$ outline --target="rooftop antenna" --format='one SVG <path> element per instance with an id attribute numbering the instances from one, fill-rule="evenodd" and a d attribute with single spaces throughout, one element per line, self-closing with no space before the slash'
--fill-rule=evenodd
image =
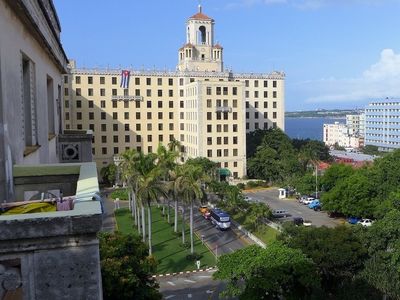
<path id="1" fill-rule="evenodd" d="M 202 13 L 202 11 L 201 0 L 198 0 L 199 4 L 198 5 L 198 12 L 201 13 Z"/>

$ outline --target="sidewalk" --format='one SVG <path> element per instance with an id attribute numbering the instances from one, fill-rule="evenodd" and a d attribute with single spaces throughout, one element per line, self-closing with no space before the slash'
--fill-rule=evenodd
<path id="1" fill-rule="evenodd" d="M 115 204 L 114 205 L 114 200 L 110 198 L 110 194 L 112 193 L 113 189 L 114 188 L 106 188 L 100 191 L 103 196 L 104 202 L 104 213 L 103 218 L 102 231 L 110 232 L 114 232 L 116 227 L 116 222 L 114 214 Z M 120 204 L 120 208 L 124 208 L 129 206 L 129 205 L 128 201 L 120 201 L 119 204 Z"/>

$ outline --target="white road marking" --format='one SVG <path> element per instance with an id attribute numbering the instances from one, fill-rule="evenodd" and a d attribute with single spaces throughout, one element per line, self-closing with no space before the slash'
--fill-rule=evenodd
<path id="1" fill-rule="evenodd" d="M 234 250 L 230 247 L 228 247 L 231 252 L 234 252 Z"/>
<path id="2" fill-rule="evenodd" d="M 188 296 L 187 294 L 188 298 L 192 298 L 192 294 L 188 294 Z"/>
<path id="3" fill-rule="evenodd" d="M 177 285 L 173 282 L 170 281 L 166 282 L 172 286 L 176 286 Z"/>
<path id="4" fill-rule="evenodd" d="M 168 295 L 170 296 L 166 296 L 165 299 L 169 299 L 175 297 L 175 295 Z"/>
<path id="5" fill-rule="evenodd" d="M 186 279 L 183 281 L 190 283 L 196 283 L 196 281 Z"/>

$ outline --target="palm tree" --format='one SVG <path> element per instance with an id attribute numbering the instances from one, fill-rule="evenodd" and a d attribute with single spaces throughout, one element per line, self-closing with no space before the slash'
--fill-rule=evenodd
<path id="1" fill-rule="evenodd" d="M 203 177 L 203 173 L 201 167 L 186 164 L 181 166 L 180 173 L 176 181 L 177 190 L 182 197 L 184 202 L 183 208 L 186 204 L 190 204 L 190 229 L 191 249 L 191 253 L 195 252 L 194 251 L 193 232 L 193 206 L 194 200 L 202 198 L 201 180 Z M 183 214 L 183 222 L 182 226 L 184 234 L 184 211 Z M 184 235 L 183 236 L 183 242 L 184 240 Z"/>
<path id="2" fill-rule="evenodd" d="M 152 202 L 157 201 L 158 197 L 162 195 L 165 196 L 165 185 L 161 180 L 161 176 L 162 172 L 154 163 L 153 166 L 147 164 L 148 169 L 144 170 L 143 176 L 140 177 L 138 192 L 138 198 L 143 202 L 147 202 L 148 218 L 148 235 L 149 251 L 149 255 L 152 255 L 152 221 L 151 206 Z M 150 158 L 149 161 L 150 161 L 154 158 Z"/>

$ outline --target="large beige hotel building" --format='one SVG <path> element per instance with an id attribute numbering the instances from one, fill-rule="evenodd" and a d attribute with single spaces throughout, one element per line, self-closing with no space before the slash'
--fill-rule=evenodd
<path id="1" fill-rule="evenodd" d="M 135 148 L 146 153 L 156 151 L 159 144 L 168 144 L 173 138 L 181 142 L 184 160 L 196 157 L 206 157 L 218 163 L 221 169 L 228 169 L 232 177 L 241 178 L 246 174 L 246 133 L 259 129 L 278 127 L 284 130 L 284 72 L 272 72 L 268 74 L 236 73 L 224 69 L 223 58 L 223 48 L 214 42 L 214 20 L 204 14 L 199 5 L 199 11 L 188 19 L 186 26 L 186 44 L 179 49 L 177 70 L 173 72 L 129 70 L 129 88 L 121 88 L 121 69 L 77 69 L 74 62 L 70 62 L 70 74 L 64 77 L 65 121 L 65 129 L 93 129 L 93 155 L 99 167 L 107 165 L 113 161 L 113 157 L 131 148 Z"/>

